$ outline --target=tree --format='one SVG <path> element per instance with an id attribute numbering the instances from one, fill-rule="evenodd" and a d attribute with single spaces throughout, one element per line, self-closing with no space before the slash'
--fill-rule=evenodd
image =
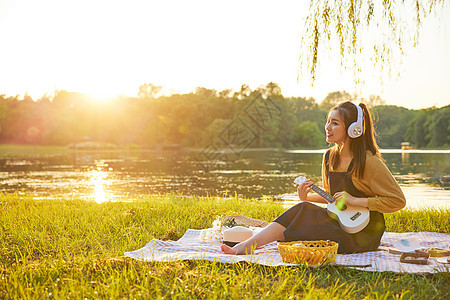
<path id="1" fill-rule="evenodd" d="M 370 108 L 372 108 L 376 106 L 385 105 L 386 103 L 386 101 L 379 96 L 377 95 L 370 95 L 368 99 L 361 99 L 361 102 L 363 102 Z"/>
<path id="2" fill-rule="evenodd" d="M 145 83 L 141 85 L 140 84 L 138 94 L 138 98 L 143 99 L 153 99 L 160 95 L 162 88 L 161 86 L 158 86 L 151 83 Z"/>
<path id="3" fill-rule="evenodd" d="M 33 103 L 34 101 L 31 96 L 29 96 L 26 92 L 25 94 L 22 101 L 25 103 Z"/>
<path id="4" fill-rule="evenodd" d="M 405 140 L 411 142 L 416 146 L 414 147 L 425 147 L 428 143 L 428 142 L 426 138 L 426 133 L 424 125 L 427 121 L 427 112 L 422 110 L 419 114 L 408 123 L 408 128 L 405 134 Z"/>
<path id="5" fill-rule="evenodd" d="M 430 141 L 428 147 L 437 147 L 446 146 L 450 144 L 449 130 L 450 122 L 450 106 L 446 106 L 446 107 L 433 111 L 432 117 L 430 120 L 429 133 Z"/>
<path id="6" fill-rule="evenodd" d="M 223 99 L 227 99 L 230 95 L 232 91 L 232 89 L 225 89 L 219 92 L 218 93 L 218 97 Z"/>
<path id="7" fill-rule="evenodd" d="M 377 106 L 372 110 L 374 117 L 374 122 L 378 135 L 380 139 L 379 143 L 381 148 L 400 148 L 401 142 L 410 141 L 410 140 L 405 139 L 410 120 L 414 119 L 416 112 L 405 108 L 391 105 L 386 106 Z"/>
<path id="8" fill-rule="evenodd" d="M 298 124 L 295 113 L 288 108 L 290 107 L 286 105 L 282 107 L 283 109 L 280 121 L 278 126 L 279 130 L 277 134 L 276 140 L 278 144 L 286 148 L 290 148 L 294 146 L 293 140 L 295 136 L 294 130 Z"/>
<path id="9" fill-rule="evenodd" d="M 249 96 L 252 92 L 252 91 L 249 86 L 250 85 L 244 84 L 242 85 L 241 86 L 240 91 L 234 93 L 234 97 L 240 100 L 241 100 Z"/>
<path id="10" fill-rule="evenodd" d="M 328 111 L 337 104 L 344 101 L 351 101 L 354 99 L 353 98 L 350 94 L 345 91 L 336 91 L 328 94 L 325 98 L 320 104 L 319 106 L 322 110 Z"/>
<path id="11" fill-rule="evenodd" d="M 216 97 L 217 95 L 217 91 L 214 89 L 210 89 L 202 87 L 197 87 L 195 90 L 195 94 L 203 97 L 206 98 Z"/>
<path id="12" fill-rule="evenodd" d="M 295 144 L 308 148 L 312 148 L 319 147 L 323 146 L 324 136 L 324 132 L 320 130 L 315 122 L 305 121 L 296 127 L 294 140 Z"/>
<path id="13" fill-rule="evenodd" d="M 380 72 L 385 71 L 390 75 L 393 64 L 393 58 L 402 58 L 406 53 L 405 49 L 410 46 L 414 47 L 418 44 L 421 25 L 426 18 L 443 9 L 445 5 L 449 5 L 450 1 L 438 0 L 396 1 L 390 0 L 378 1 L 370 0 L 310 0 L 309 9 L 302 36 L 300 56 L 300 70 L 299 77 L 308 74 L 313 84 L 316 77 L 316 70 L 321 58 L 324 53 L 323 49 L 332 49 L 334 57 L 339 57 L 341 68 L 347 71 L 353 71 L 353 76 L 355 83 L 360 82 L 361 70 L 366 58 L 371 58 L 373 64 Z"/>
<path id="14" fill-rule="evenodd" d="M 282 96 L 281 89 L 278 84 L 273 82 L 269 82 L 266 86 L 265 88 L 267 95 L 267 96 L 271 97 L 276 96 Z"/>

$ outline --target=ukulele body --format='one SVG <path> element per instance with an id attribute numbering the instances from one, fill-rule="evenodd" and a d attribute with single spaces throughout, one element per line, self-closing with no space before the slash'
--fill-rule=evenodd
<path id="1" fill-rule="evenodd" d="M 324 191 L 324 190 L 313 184 L 311 188 L 328 202 L 327 207 L 327 211 L 330 217 L 336 219 L 339 223 L 342 229 L 348 233 L 352 234 L 360 231 L 366 227 L 370 220 L 370 212 L 367 207 L 358 206 L 346 205 L 339 201 L 334 201 L 331 195 Z M 306 178 L 302 176 L 298 176 L 293 182 L 299 185 L 303 184 L 306 180 Z"/>
<path id="2" fill-rule="evenodd" d="M 342 229 L 348 233 L 352 234 L 360 231 L 366 227 L 370 220 L 370 212 L 367 208 L 359 206 L 351 206 L 343 205 L 344 207 L 340 208 L 339 201 L 335 201 L 332 203 L 327 203 L 327 211 L 330 217 L 337 219 Z"/>

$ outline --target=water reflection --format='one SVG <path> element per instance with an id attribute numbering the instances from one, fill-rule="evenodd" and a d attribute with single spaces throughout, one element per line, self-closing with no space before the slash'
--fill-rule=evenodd
<path id="1" fill-rule="evenodd" d="M 101 203 L 106 201 L 107 200 L 105 195 L 104 186 L 104 182 L 107 175 L 104 171 L 93 170 L 89 176 L 92 183 L 94 185 L 94 189 L 93 198 L 97 203 Z"/>
<path id="2" fill-rule="evenodd" d="M 95 188 L 91 196 L 91 197 L 95 202 L 100 203 L 111 200 L 111 197 L 108 197 L 105 190 L 111 182 L 108 178 L 108 173 L 114 170 L 103 160 L 94 160 L 94 169 L 88 173 L 88 177 L 91 185 Z"/>
<path id="3" fill-rule="evenodd" d="M 405 164 L 409 164 L 409 159 L 410 153 L 406 152 L 402 152 L 401 154 L 401 158 L 402 164 L 407 165 Z"/>
<path id="4" fill-rule="evenodd" d="M 173 193 L 189 195 L 237 196 L 260 199 L 268 198 L 297 201 L 296 190 L 292 183 L 293 179 L 301 174 L 321 186 L 321 165 L 323 150 L 314 151 L 247 151 L 233 161 L 199 161 L 197 151 L 175 151 L 163 152 L 145 151 L 73 152 L 63 155 L 46 155 L 10 158 L 0 156 L 0 191 L 8 193 L 18 192 L 46 198 L 54 196 L 81 197 L 99 202 L 119 200 L 133 200 L 148 194 L 160 194 Z M 450 200 L 450 151 L 434 153 L 426 152 L 401 152 L 383 151 L 383 158 L 405 192 L 409 206 L 430 203 L 449 206 Z M 202 166 L 206 165 L 210 168 L 207 172 Z"/>

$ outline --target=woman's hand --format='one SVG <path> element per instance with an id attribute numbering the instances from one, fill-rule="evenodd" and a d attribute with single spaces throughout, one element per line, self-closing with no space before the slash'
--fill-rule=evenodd
<path id="1" fill-rule="evenodd" d="M 355 197 L 344 191 L 342 192 L 338 192 L 333 195 L 333 200 L 336 201 L 343 204 L 350 205 L 368 207 L 368 199 L 366 198 L 359 198 Z"/>
<path id="2" fill-rule="evenodd" d="M 313 183 L 311 180 L 307 180 L 297 187 L 298 195 L 301 201 L 307 201 L 308 194 L 312 188 Z"/>

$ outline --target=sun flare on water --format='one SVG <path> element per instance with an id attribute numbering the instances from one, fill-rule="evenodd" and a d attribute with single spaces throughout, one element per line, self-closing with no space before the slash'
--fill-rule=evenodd
<path id="1" fill-rule="evenodd" d="M 98 203 L 102 203 L 109 200 L 105 192 L 104 187 L 106 183 L 107 173 L 101 170 L 101 167 L 97 167 L 97 168 L 90 172 L 89 176 L 90 180 L 90 184 L 94 187 L 94 190 L 92 196 L 93 200 Z"/>

